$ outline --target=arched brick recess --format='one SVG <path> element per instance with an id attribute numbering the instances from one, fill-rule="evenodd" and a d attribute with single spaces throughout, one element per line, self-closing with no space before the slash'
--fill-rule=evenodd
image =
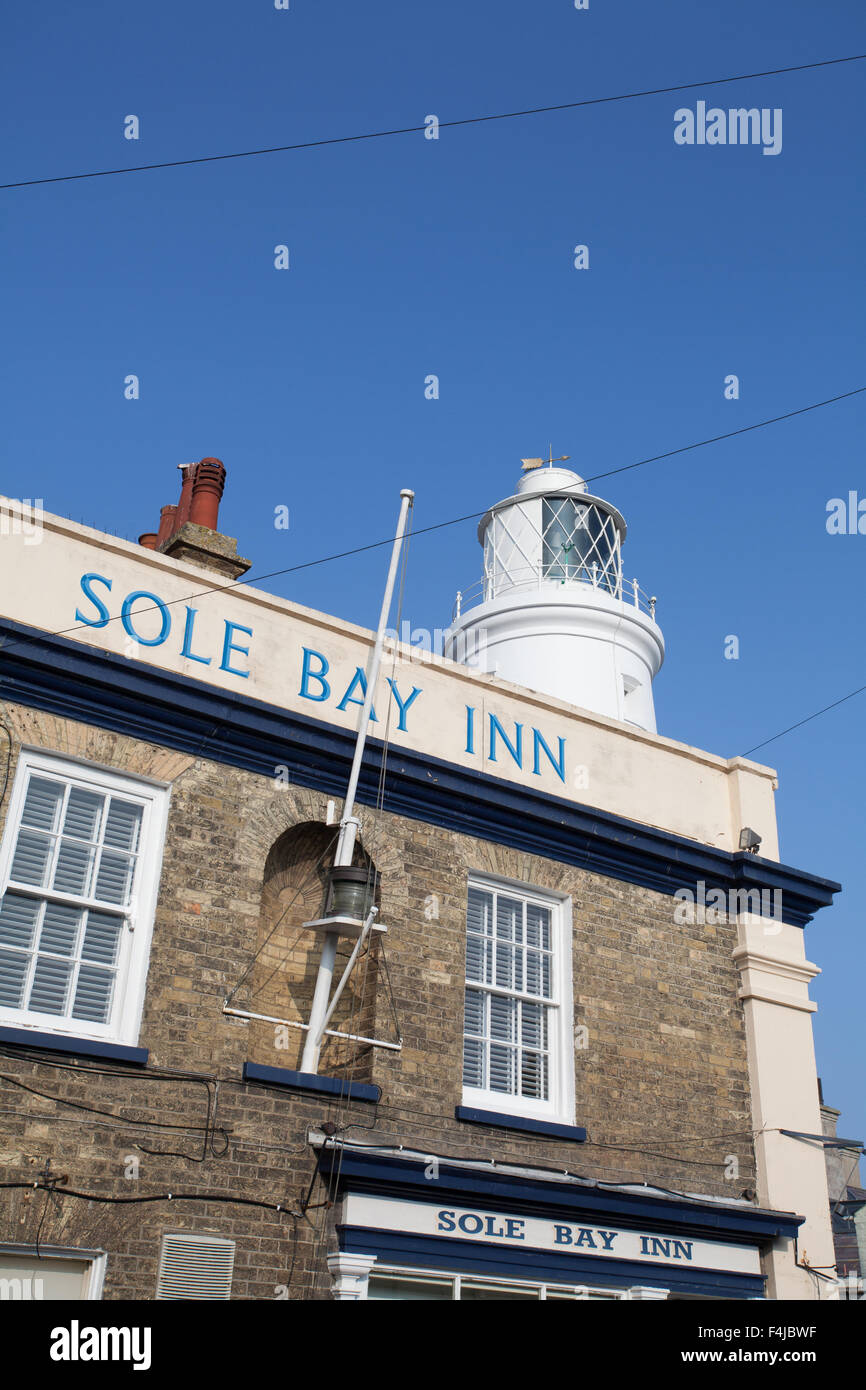
<path id="1" fill-rule="evenodd" d="M 322 944 L 321 934 L 303 928 L 303 923 L 323 916 L 327 900 L 328 871 L 333 862 L 337 827 L 305 820 L 281 832 L 265 856 L 255 962 L 245 1007 L 273 1018 L 301 1022 L 308 1021 Z M 332 1021 L 332 1028 L 367 1035 L 374 1022 L 379 948 L 375 940 L 359 960 L 347 984 Z M 302 1030 L 254 1019 L 250 1025 L 250 1060 L 266 1065 L 299 1069 L 305 1034 Z M 319 1069 L 326 1074 L 350 1074 L 357 1079 L 367 1079 L 370 1047 L 326 1037 Z M 343 938 L 338 951 L 335 984 L 354 942 Z M 352 862 L 367 866 L 370 861 L 359 842 Z"/>

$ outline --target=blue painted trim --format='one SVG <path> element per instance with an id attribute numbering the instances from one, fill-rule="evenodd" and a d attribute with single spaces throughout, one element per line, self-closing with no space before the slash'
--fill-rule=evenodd
<path id="1" fill-rule="evenodd" d="M 691 1235 L 755 1246 L 780 1237 L 795 1238 L 804 1216 L 749 1207 L 727 1207 L 686 1197 L 666 1198 L 649 1190 L 634 1193 L 545 1178 L 541 1169 L 537 1179 L 513 1176 L 494 1169 L 484 1170 L 462 1168 L 440 1154 L 436 1194 L 431 1194 L 431 1183 L 424 1175 L 430 1159 L 365 1153 L 357 1149 L 327 1143 L 319 1152 L 319 1170 L 326 1176 L 334 1175 L 340 1191 L 361 1191 L 444 1205 L 448 1200 L 518 1214 L 591 1222 L 599 1217 L 612 1223 L 676 1235 Z"/>
<path id="2" fill-rule="evenodd" d="M 455 1118 L 462 1121 L 479 1125 L 501 1128 L 559 1138 L 576 1142 L 586 1141 L 587 1133 L 585 1128 L 550 1122 L 458 1105 L 455 1109 Z"/>
<path id="3" fill-rule="evenodd" d="M 243 1067 L 243 1079 L 319 1094 L 360 1101 L 378 1102 L 381 1096 L 381 1088 L 375 1085 L 286 1069 L 272 1067 L 246 1062 Z"/>
<path id="4" fill-rule="evenodd" d="M 0 688 L 9 700 L 273 778 L 274 766 L 286 765 L 291 783 L 343 796 L 354 749 L 354 732 L 226 691 L 0 618 L 0 648 L 3 660 Z M 840 891 L 840 884 L 743 852 L 731 853 L 435 758 L 392 747 L 389 755 L 384 810 L 670 895 L 703 880 L 707 889 L 782 891 L 786 921 L 802 927 Z M 369 737 L 357 795 L 360 804 L 376 805 L 382 755 L 382 742 Z"/>
<path id="5" fill-rule="evenodd" d="M 143 1066 L 147 1064 L 149 1054 L 147 1049 L 82 1038 L 70 1037 L 28 1029 L 0 1027 L 0 1043 L 84 1056 L 103 1058 Z"/>
<path id="6" fill-rule="evenodd" d="M 520 1250 L 440 1237 L 427 1237 L 348 1226 L 337 1226 L 340 1249 L 357 1254 L 375 1255 L 382 1264 L 474 1274 L 483 1277 L 496 1275 L 545 1282 L 604 1285 L 620 1288 L 640 1285 L 719 1298 L 765 1298 L 764 1277 L 693 1268 L 543 1251 L 530 1248 Z"/>

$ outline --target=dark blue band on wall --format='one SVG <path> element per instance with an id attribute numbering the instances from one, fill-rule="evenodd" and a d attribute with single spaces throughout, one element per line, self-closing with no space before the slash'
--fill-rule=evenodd
<path id="1" fill-rule="evenodd" d="M 377 1085 L 279 1068 L 275 1068 L 247 1062 L 243 1067 L 243 1079 L 337 1098 L 377 1103 L 381 1096 L 381 1088 Z"/>
<path id="2" fill-rule="evenodd" d="M 0 639 L 4 639 L 0 690 L 6 699 L 272 778 L 276 765 L 286 765 L 290 782 L 331 795 L 344 795 L 354 746 L 353 732 L 133 661 L 0 618 Z M 488 775 L 392 746 L 389 755 L 384 810 L 670 895 L 704 882 L 706 892 L 748 890 L 782 892 L 785 922 L 804 927 L 817 910 L 830 904 L 839 884 L 746 852 L 732 853 Z M 382 742 L 370 737 L 357 793 L 360 804 L 376 805 L 382 755 Z"/>
<path id="3" fill-rule="evenodd" d="M 577 1142 L 585 1142 L 588 1133 L 584 1128 L 490 1111 L 460 1105 L 455 1108 L 455 1118 L 462 1121 L 479 1125 L 507 1129 Z"/>
<path id="4" fill-rule="evenodd" d="M 435 1195 L 425 1174 L 431 1156 L 366 1152 L 360 1148 L 328 1140 L 319 1151 L 319 1172 L 336 1178 L 338 1192 L 369 1192 L 437 1205 L 452 1202 L 553 1219 L 588 1223 L 598 1219 L 642 1229 L 651 1226 L 677 1236 L 714 1239 L 754 1246 L 780 1238 L 794 1239 L 805 1218 L 796 1214 L 759 1209 L 748 1203 L 724 1203 L 688 1197 L 669 1197 L 649 1186 L 637 1192 L 569 1179 L 551 1179 L 541 1170 L 532 1178 L 480 1165 L 471 1168 L 439 1154 Z"/>
<path id="5" fill-rule="evenodd" d="M 0 1043 L 10 1045 L 124 1062 L 142 1066 L 147 1064 L 149 1054 L 147 1049 L 88 1039 L 42 1032 L 36 1030 L 0 1027 Z"/>

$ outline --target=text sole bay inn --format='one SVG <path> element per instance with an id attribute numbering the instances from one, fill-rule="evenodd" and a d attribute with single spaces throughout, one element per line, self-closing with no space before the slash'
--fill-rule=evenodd
<path id="1" fill-rule="evenodd" d="M 138 589 L 124 596 L 119 614 L 123 630 L 134 643 L 150 649 L 168 644 L 173 635 L 181 657 L 245 681 L 248 677 L 255 630 L 225 618 L 222 642 L 210 654 L 196 646 L 197 609 L 187 605 L 179 616 L 154 592 Z M 481 749 L 488 763 L 510 760 L 520 769 L 541 777 L 543 768 L 550 767 L 564 785 L 566 781 L 566 739 L 516 721 L 507 726 L 491 711 L 483 718 L 475 706 L 465 705 L 464 752 L 473 756 Z M 302 699 L 346 713 L 350 706 L 363 707 L 367 689 L 366 671 L 360 666 L 339 675 L 325 654 L 312 647 L 300 647 L 300 672 L 297 695 Z M 113 620 L 97 584 L 110 593 L 113 580 L 94 572 L 81 576 L 81 590 L 94 607 L 95 613 L 76 609 L 75 620 L 94 629 L 104 628 Z M 423 687 L 413 684 L 411 690 L 401 689 L 396 679 L 389 677 L 387 682 L 398 719 L 398 732 L 409 732 L 409 718 L 423 718 Z M 372 724 L 381 722 L 374 706 L 369 717 Z"/>

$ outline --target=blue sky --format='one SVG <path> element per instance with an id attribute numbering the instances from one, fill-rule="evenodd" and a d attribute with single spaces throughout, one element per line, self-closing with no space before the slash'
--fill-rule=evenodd
<path id="1" fill-rule="evenodd" d="M 0 490 L 131 538 L 156 527 L 160 505 L 176 500 L 177 464 L 215 453 L 230 470 L 221 522 L 261 574 L 390 535 L 403 485 L 416 489 L 416 527 L 481 509 L 513 490 L 522 457 L 554 447 L 587 477 L 864 385 L 862 62 L 452 130 L 211 164 L 2 192 L 7 361 L 1 389 L 6 447 Z M 866 51 L 865 15 L 856 0 L 731 0 L 723 6 L 600 0 L 577 12 L 571 0 L 442 0 L 433 7 L 401 1 L 293 0 L 287 12 L 264 0 L 65 4 L 52 0 L 6 13 L 1 104 L 7 132 L 2 182 L 226 152 L 455 119 L 805 63 Z M 743 751 L 864 683 L 862 603 L 866 537 L 827 535 L 826 501 L 865 486 L 862 441 L 865 396 L 599 483 L 629 522 L 625 568 L 655 595 L 669 653 L 655 690 L 660 732 L 727 756 Z M 814 983 L 819 1071 L 845 1134 L 866 1134 L 862 1057 L 864 693 L 755 755 L 778 768 L 783 860 L 844 883 L 837 905 L 807 928 L 807 952 L 825 971 Z M 481 572 L 473 522 L 413 542 L 404 612 L 414 627 L 446 627 L 455 593 Z M 267 587 L 303 603 L 373 626 L 387 557 L 377 551 L 268 582 Z M 674 111 L 697 101 L 783 109 L 783 151 L 674 144 Z M 123 399 L 126 374 L 140 377 L 140 400 Z M 575 244 L 589 246 L 589 270 L 573 269 Z M 140 140 L 122 138 L 126 115 L 139 116 Z M 724 377 L 739 376 L 740 400 L 724 400 Z M 290 270 L 274 269 L 275 245 L 289 246 Z M 739 660 L 724 660 L 726 635 L 740 637 Z M 290 507 L 290 530 L 273 528 L 277 506 Z M 427 375 L 439 376 L 439 400 L 424 399 Z"/>

